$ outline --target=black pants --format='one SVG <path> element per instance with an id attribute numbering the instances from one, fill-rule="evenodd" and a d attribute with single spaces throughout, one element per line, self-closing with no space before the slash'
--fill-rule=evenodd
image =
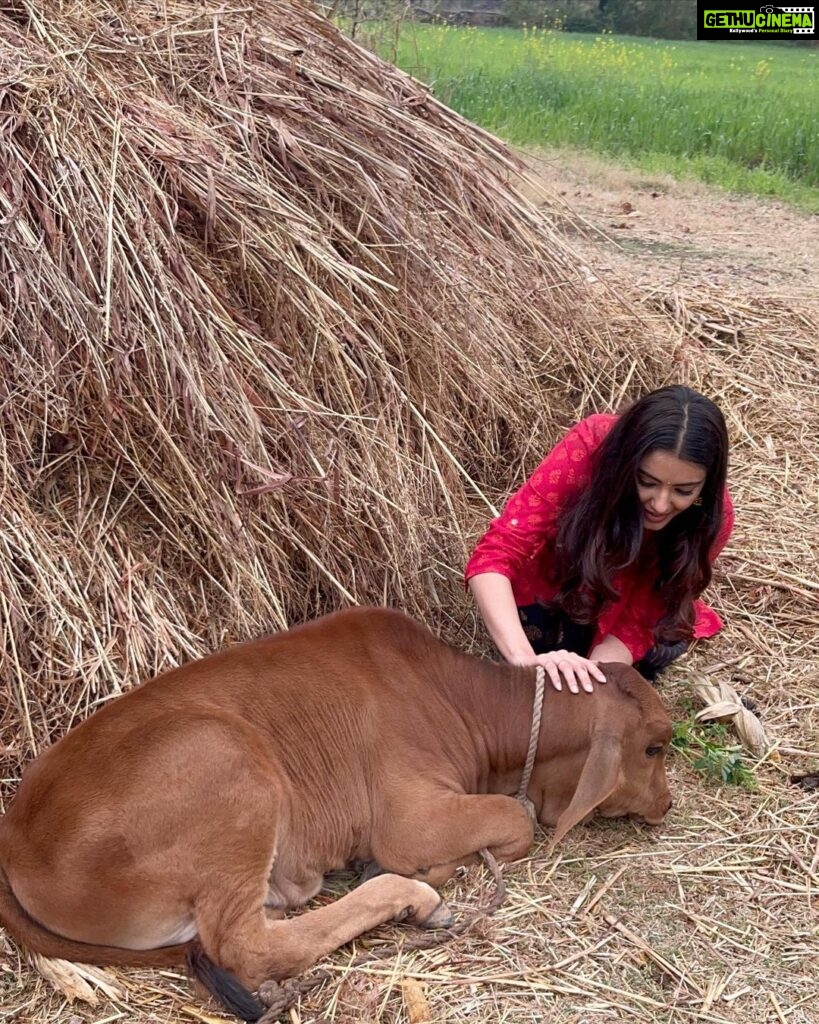
<path id="1" fill-rule="evenodd" d="M 552 611 L 538 603 L 517 608 L 522 626 L 536 654 L 565 649 L 586 658 L 590 652 L 596 630 L 595 624 L 585 625 L 576 623 L 563 613 Z M 654 682 L 661 671 L 685 652 L 689 645 L 684 640 L 674 644 L 657 644 L 649 650 L 643 659 L 635 664 L 635 668 L 649 681 Z"/>

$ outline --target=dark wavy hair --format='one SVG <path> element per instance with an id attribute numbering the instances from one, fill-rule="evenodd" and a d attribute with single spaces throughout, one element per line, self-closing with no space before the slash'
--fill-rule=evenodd
<path id="1" fill-rule="evenodd" d="M 663 451 L 705 468 L 706 476 L 699 502 L 678 514 L 657 534 L 657 553 L 655 590 L 659 593 L 666 612 L 655 629 L 655 642 L 670 644 L 693 636 L 694 602 L 711 580 L 710 552 L 722 522 L 729 445 L 724 416 L 713 402 L 686 386 L 674 385 L 646 394 L 623 413 L 594 454 L 590 484 L 561 513 L 551 569 L 561 584 L 551 603 L 578 623 L 594 623 L 605 603 L 621 597 L 613 584 L 614 574 L 648 557 L 641 549 L 644 534 L 643 513 L 637 490 L 637 474 L 641 461 L 652 452 Z"/>

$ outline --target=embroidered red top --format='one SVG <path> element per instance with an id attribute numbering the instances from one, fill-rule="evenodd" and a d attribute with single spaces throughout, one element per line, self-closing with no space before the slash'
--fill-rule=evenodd
<path id="1" fill-rule="evenodd" d="M 481 573 L 495 572 L 510 578 L 516 605 L 520 607 L 553 597 L 558 588 L 557 583 L 547 578 L 548 552 L 556 537 L 558 516 L 564 503 L 589 483 L 591 457 L 618 418 L 614 415 L 593 415 L 574 426 L 541 463 L 527 481 L 507 501 L 500 516 L 494 520 L 476 546 L 465 568 L 465 580 Z M 613 577 L 613 584 L 621 595 L 619 600 L 605 605 L 598 620 L 594 645 L 607 635 L 613 635 L 628 648 L 635 662 L 641 659 L 654 644 L 653 629 L 663 614 L 662 604 L 653 588 L 655 580 L 637 565 L 632 565 Z M 713 637 L 723 626 L 720 617 L 702 601 L 696 600 L 694 638 Z M 722 524 L 713 546 L 712 563 L 729 538 L 734 522 L 733 504 L 726 488 Z"/>

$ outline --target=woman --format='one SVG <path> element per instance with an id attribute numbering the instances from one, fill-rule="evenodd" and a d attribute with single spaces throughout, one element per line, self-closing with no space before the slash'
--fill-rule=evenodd
<path id="1" fill-rule="evenodd" d="M 733 525 L 733 508 L 726 487 L 728 440 L 724 417 L 713 402 L 686 386 L 669 386 L 645 395 L 621 415 L 592 415 L 572 428 L 504 507 L 477 544 L 464 572 L 485 624 L 502 655 L 514 665 L 543 665 L 555 688 L 590 691 L 605 678 L 597 663 L 611 661 L 635 664 L 649 679 L 685 650 L 692 639 L 713 636 L 723 625 L 718 615 L 697 599 L 710 581 L 713 561 L 726 543 Z"/>

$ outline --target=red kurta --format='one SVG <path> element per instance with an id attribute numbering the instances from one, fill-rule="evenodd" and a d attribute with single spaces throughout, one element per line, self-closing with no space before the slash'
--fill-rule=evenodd
<path id="1" fill-rule="evenodd" d="M 522 487 L 509 498 L 499 517 L 494 520 L 476 546 L 465 569 L 465 579 L 487 572 L 495 572 L 510 578 L 517 607 L 551 599 L 558 590 L 557 582 L 548 578 L 549 553 L 556 537 L 558 516 L 565 502 L 589 483 L 591 457 L 618 418 L 614 415 L 592 415 L 575 426 L 546 457 Z M 613 583 L 621 596 L 618 601 L 604 605 L 598 621 L 594 645 L 607 635 L 613 635 L 627 647 L 635 662 L 640 660 L 654 644 L 653 629 L 665 611 L 654 588 L 655 579 L 637 564 L 614 576 Z M 695 604 L 694 638 L 713 637 L 723 626 L 720 616 L 699 599 Z M 722 524 L 712 550 L 711 563 L 729 539 L 734 521 L 733 505 L 726 489 Z"/>

